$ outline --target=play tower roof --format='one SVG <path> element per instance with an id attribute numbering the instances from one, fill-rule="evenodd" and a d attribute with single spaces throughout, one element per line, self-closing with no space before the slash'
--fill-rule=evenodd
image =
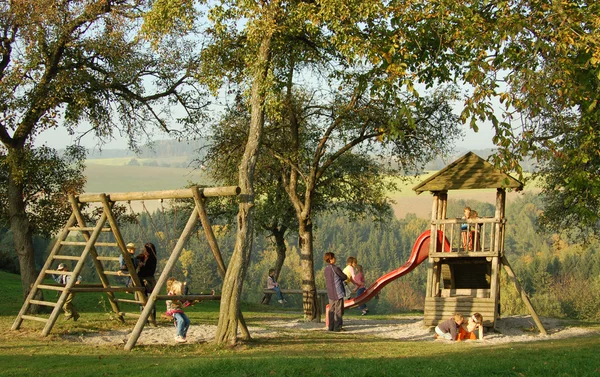
<path id="1" fill-rule="evenodd" d="M 479 189 L 500 188 L 505 189 L 509 188 L 519 190 L 523 189 L 524 184 L 509 175 L 498 170 L 491 164 L 472 152 L 469 152 L 419 184 L 412 188 L 418 194 L 427 191 L 435 192 L 452 190 Z"/>

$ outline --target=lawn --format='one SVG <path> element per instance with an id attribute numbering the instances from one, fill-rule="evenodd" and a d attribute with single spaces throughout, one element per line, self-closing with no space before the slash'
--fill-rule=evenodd
<path id="1" fill-rule="evenodd" d="M 232 347 L 215 345 L 211 343 L 151 346 L 139 346 L 129 353 L 120 346 L 92 346 L 64 339 L 64 335 L 89 335 L 106 329 L 132 329 L 135 323 L 129 319 L 125 325 L 113 320 L 102 304 L 104 300 L 96 294 L 79 294 L 75 301 L 83 317 L 77 322 L 58 320 L 49 337 L 40 337 L 41 324 L 25 320 L 21 329 L 16 331 L 9 330 L 20 307 L 20 284 L 18 276 L 0 272 L 0 364 L 0 376 L 177 376 L 454 376 L 600 376 L 600 363 L 597 353 L 600 342 L 600 335 L 534 342 L 489 345 L 477 342 L 459 343 L 394 341 L 349 333 L 330 333 L 323 331 L 306 332 L 287 331 L 278 337 L 255 340 Z M 296 320 L 302 317 L 297 310 L 250 304 L 244 304 L 242 309 L 249 326 L 263 326 L 271 320 Z M 193 324 L 216 324 L 218 316 L 218 303 L 201 303 L 188 312 Z"/>

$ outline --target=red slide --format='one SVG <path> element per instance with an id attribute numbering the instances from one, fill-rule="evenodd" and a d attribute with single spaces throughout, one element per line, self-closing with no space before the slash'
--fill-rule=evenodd
<path id="1" fill-rule="evenodd" d="M 408 260 L 403 266 L 384 275 L 379 278 L 363 293 L 358 297 L 344 301 L 344 306 L 346 309 L 358 306 L 367 302 L 377 295 L 381 289 L 391 282 L 401 277 L 410 272 L 421 263 L 428 258 L 430 243 L 430 232 L 429 230 L 422 233 L 415 242 L 410 256 Z M 438 231 L 438 250 L 441 249 L 443 235 L 442 231 Z M 446 238 L 444 241 L 444 250 L 447 252 L 451 251 L 449 242 Z M 328 315 L 326 315 L 326 322 L 328 322 Z M 327 313 L 329 308 L 327 304 Z"/>

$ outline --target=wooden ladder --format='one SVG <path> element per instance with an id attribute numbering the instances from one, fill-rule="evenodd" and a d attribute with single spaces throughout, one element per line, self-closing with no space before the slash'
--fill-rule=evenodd
<path id="1" fill-rule="evenodd" d="M 120 310 L 118 303 L 123 302 L 135 303 L 144 306 L 148 303 L 144 287 L 139 280 L 132 259 L 127 251 L 116 221 L 112 213 L 113 202 L 110 202 L 106 196 L 102 196 L 103 213 L 94 227 L 88 227 L 81 211 L 81 206 L 73 194 L 68 196 L 72 209 L 72 213 L 67 223 L 60 233 L 43 267 L 40 272 L 11 328 L 13 330 L 20 328 L 23 320 L 31 320 L 45 323 L 41 336 L 47 336 L 57 320 L 65 301 L 70 293 L 81 292 L 105 292 L 113 310 L 122 322 L 124 315 L 140 316 L 133 313 L 125 313 Z M 102 261 L 119 261 L 119 256 L 99 256 L 95 247 L 117 247 L 123 256 L 134 287 L 111 287 L 107 275 L 119 275 L 114 271 L 106 271 L 103 266 Z M 92 260 L 103 287 L 77 287 L 76 282 L 89 255 Z M 52 307 L 52 312 L 48 318 L 31 315 L 27 315 L 32 305 L 38 305 Z M 43 284 L 48 275 L 66 275 L 71 277 L 65 286 Z M 35 299 L 41 289 L 61 292 L 57 302 Z M 72 271 L 59 271 L 50 268 L 55 261 L 77 261 Z M 59 255 L 63 246 L 77 246 L 84 247 L 80 255 Z M 136 295 L 136 300 L 115 298 L 114 292 L 134 291 Z M 116 242 L 96 242 L 102 232 L 111 232 Z M 65 241 L 72 231 L 82 235 L 85 241 Z M 104 225 L 108 222 L 108 226 Z"/>

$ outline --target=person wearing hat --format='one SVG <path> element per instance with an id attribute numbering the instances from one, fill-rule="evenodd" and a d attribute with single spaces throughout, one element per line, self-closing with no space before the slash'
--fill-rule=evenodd
<path id="1" fill-rule="evenodd" d="M 123 254 L 119 258 L 119 276 L 125 276 L 124 283 L 127 287 L 132 286 L 132 279 L 128 276 L 129 272 Z M 126 249 L 131 258 L 134 267 L 137 271 L 139 260 L 140 259 L 134 258 L 135 250 L 136 252 L 136 247 L 135 243 L 129 243 L 126 245 Z"/>
<path id="2" fill-rule="evenodd" d="M 73 304 L 74 294 L 73 292 L 69 292 L 64 303 L 62 307 L 65 316 L 65 320 L 74 319 L 72 320 L 77 321 L 80 316 Z M 54 280 L 58 283 L 66 286 L 69 282 L 72 276 L 64 274 L 53 275 Z M 57 271 L 65 272 L 69 271 L 68 267 L 64 263 L 60 263 L 57 268 Z M 79 284 L 81 280 L 81 276 L 78 276 L 75 284 Z"/>

